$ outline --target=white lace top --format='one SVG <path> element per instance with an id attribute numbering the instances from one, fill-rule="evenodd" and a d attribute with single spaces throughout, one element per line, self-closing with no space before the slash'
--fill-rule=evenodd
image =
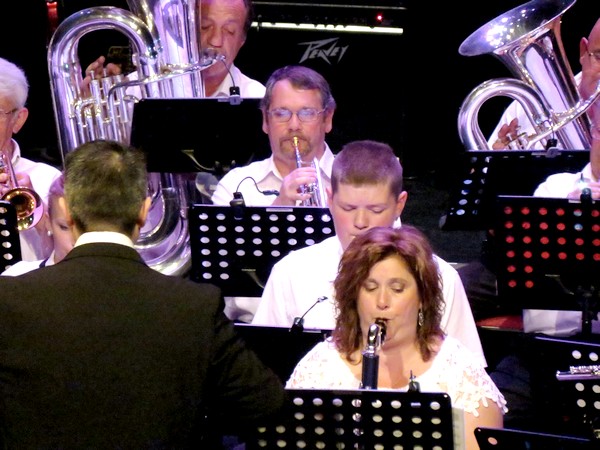
<path id="1" fill-rule="evenodd" d="M 461 409 L 478 417 L 478 408 L 482 405 L 488 407 L 488 400 L 495 402 L 504 413 L 508 411 L 504 397 L 482 366 L 469 350 L 454 338 L 447 336 L 444 341 L 430 368 L 423 374 L 415 379 L 419 384 L 422 392 L 445 392 L 449 394 L 453 407 Z M 361 380 L 356 378 L 334 346 L 333 341 L 329 338 L 314 347 L 300 360 L 286 384 L 286 388 L 341 389 L 359 389 Z M 398 390 L 406 391 L 408 386 Z"/>

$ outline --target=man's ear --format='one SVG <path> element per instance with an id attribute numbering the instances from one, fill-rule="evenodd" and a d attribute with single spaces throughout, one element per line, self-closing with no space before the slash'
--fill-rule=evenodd
<path id="1" fill-rule="evenodd" d="M 150 207 L 151 207 L 151 199 L 150 197 L 146 197 L 140 209 L 138 220 L 138 224 L 140 228 L 143 227 L 146 222 Z"/>
<path id="2" fill-rule="evenodd" d="M 13 134 L 17 134 L 20 130 L 26 121 L 28 117 L 28 109 L 25 107 L 21 108 L 20 108 L 17 114 L 17 117 L 14 124 L 12 128 L 12 132 Z"/>
<path id="3" fill-rule="evenodd" d="M 400 218 L 407 201 L 408 195 L 407 191 L 402 191 L 399 195 L 396 201 L 396 218 Z"/>
<path id="4" fill-rule="evenodd" d="M 326 187 L 327 205 L 331 206 L 332 204 L 332 198 L 333 196 L 332 189 L 330 186 L 326 186 Z"/>
<path id="5" fill-rule="evenodd" d="M 265 134 L 267 134 L 269 133 L 269 129 L 267 113 L 264 110 L 262 113 L 263 120 L 262 121 L 262 129 Z"/>
<path id="6" fill-rule="evenodd" d="M 69 227 L 73 228 L 74 224 L 74 222 L 70 213 L 70 210 L 64 196 L 62 196 L 57 199 L 58 201 L 59 207 L 64 210 L 66 220 Z"/>
<path id="7" fill-rule="evenodd" d="M 580 40 L 579 45 L 579 59 L 580 65 L 583 65 L 583 59 L 588 57 L 588 39 L 584 37 L 583 36 Z"/>

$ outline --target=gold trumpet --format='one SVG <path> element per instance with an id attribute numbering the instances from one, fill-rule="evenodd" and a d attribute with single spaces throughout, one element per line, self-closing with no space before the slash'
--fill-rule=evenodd
<path id="1" fill-rule="evenodd" d="M 15 208 L 17 215 L 17 227 L 19 231 L 25 230 L 35 226 L 43 216 L 44 208 L 43 203 L 39 195 L 33 190 L 27 187 L 17 186 L 16 176 L 10 158 L 4 152 L 0 152 L 0 173 L 6 173 L 9 178 L 6 184 L 10 189 L 1 197 L 1 200 L 10 202 Z"/>
<path id="2" fill-rule="evenodd" d="M 306 162 L 302 160 L 299 148 L 299 140 L 297 136 L 293 136 L 292 140 L 292 144 L 294 148 L 297 168 L 304 167 L 309 164 L 313 166 L 316 170 L 317 176 L 317 182 L 308 184 L 301 185 L 300 190 L 302 194 L 310 193 L 310 197 L 307 199 L 302 201 L 302 206 L 325 207 L 326 203 L 321 186 L 322 186 L 318 161 L 315 157 L 312 162 Z"/>

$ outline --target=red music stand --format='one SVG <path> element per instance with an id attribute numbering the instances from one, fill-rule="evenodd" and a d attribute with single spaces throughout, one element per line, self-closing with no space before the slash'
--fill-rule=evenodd
<path id="1" fill-rule="evenodd" d="M 495 214 L 495 233 L 498 252 L 498 293 L 503 300 L 518 302 L 522 308 L 582 311 L 582 335 L 591 335 L 591 321 L 596 318 L 600 307 L 599 292 L 600 280 L 600 203 L 590 200 L 577 201 L 562 199 L 527 197 L 498 196 Z"/>

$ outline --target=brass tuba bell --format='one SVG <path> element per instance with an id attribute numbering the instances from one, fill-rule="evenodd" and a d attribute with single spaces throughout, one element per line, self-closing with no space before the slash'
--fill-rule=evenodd
<path id="1" fill-rule="evenodd" d="M 467 150 L 491 150 L 479 127 L 478 112 L 485 101 L 496 96 L 506 96 L 518 101 L 525 111 L 534 129 L 534 135 L 519 138 L 525 149 L 531 149 L 536 142 L 544 142 L 549 137 L 555 137 L 565 149 L 586 149 L 591 145 L 591 127 L 589 119 L 584 113 L 600 95 L 600 83 L 593 95 L 587 99 L 580 99 L 576 84 L 561 41 L 560 27 L 562 14 L 574 4 L 576 0 L 533 0 L 515 8 L 485 24 L 464 40 L 459 49 L 460 55 L 469 56 L 491 54 L 500 59 L 518 79 L 504 78 L 489 80 L 472 90 L 461 106 L 458 118 L 459 135 Z"/>
<path id="2" fill-rule="evenodd" d="M 29 188 L 17 185 L 16 175 L 9 156 L 4 152 L 0 151 L 0 173 L 5 173 L 9 176 L 8 185 L 9 189 L 0 199 L 11 203 L 15 208 L 17 215 L 17 227 L 19 231 L 25 230 L 34 227 L 43 216 L 44 206 L 41 197 L 33 190 Z"/>

